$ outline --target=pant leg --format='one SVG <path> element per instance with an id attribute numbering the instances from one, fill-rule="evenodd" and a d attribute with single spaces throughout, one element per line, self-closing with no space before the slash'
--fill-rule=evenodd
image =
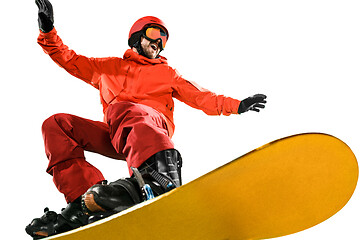
<path id="1" fill-rule="evenodd" d="M 83 194 L 89 187 L 105 179 L 100 171 L 85 160 L 84 150 L 98 153 L 110 157 L 118 159 L 124 159 L 124 157 L 116 152 L 111 143 L 109 135 L 109 130 L 107 124 L 90 120 L 67 114 L 56 114 L 45 120 L 42 129 L 45 146 L 45 151 L 49 161 L 47 172 L 53 176 L 53 180 L 58 190 L 64 194 L 67 201 L 71 202 Z"/>
<path id="2" fill-rule="evenodd" d="M 112 141 L 112 144 L 117 151 L 125 156 L 129 168 L 130 176 L 132 172 L 129 167 L 138 167 L 153 155 L 158 152 L 169 149 L 173 149 L 174 145 L 170 138 L 164 118 L 159 112 L 150 107 L 140 104 L 128 102 L 120 102 L 109 106 L 107 113 L 108 124 L 110 127 L 110 137 Z"/>

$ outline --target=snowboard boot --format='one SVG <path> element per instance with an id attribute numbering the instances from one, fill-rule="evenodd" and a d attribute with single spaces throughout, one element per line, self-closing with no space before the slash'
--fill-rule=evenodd
<path id="1" fill-rule="evenodd" d="M 44 214 L 42 217 L 33 219 L 31 223 L 25 228 L 26 232 L 35 239 L 39 239 L 57 234 L 71 230 L 79 227 L 84 225 L 88 223 L 88 217 L 82 211 L 81 204 L 77 202 L 73 202 L 68 204 L 66 208 L 62 209 L 60 215 L 53 211 L 51 211 L 47 208 L 44 209 Z"/>
<path id="2" fill-rule="evenodd" d="M 151 177 L 158 183 L 162 186 L 164 191 L 166 192 L 174 188 L 181 186 L 182 184 L 181 174 L 182 160 L 180 153 L 174 149 L 167 150 L 161 151 L 151 157 L 138 168 L 140 172 L 144 177 Z"/>
<path id="3" fill-rule="evenodd" d="M 83 212 L 89 216 L 89 223 L 96 221 L 103 218 L 122 211 L 134 205 L 146 200 L 143 187 L 146 185 L 151 189 L 151 194 L 155 197 L 181 185 L 181 166 L 182 162 L 180 154 L 177 150 L 173 149 L 162 151 L 157 153 L 151 157 L 139 167 L 140 176 L 136 177 L 134 173 L 131 178 L 120 179 L 109 184 L 105 180 L 103 183 L 92 186 L 82 197 L 82 204 Z"/>
<path id="4" fill-rule="evenodd" d="M 127 178 L 123 179 L 120 179 L 116 181 L 109 184 L 104 180 L 101 184 L 97 184 L 88 189 L 86 193 L 82 197 L 82 207 L 85 214 L 89 215 L 89 223 L 105 217 L 109 216 L 113 214 L 124 210 L 140 202 L 141 202 L 140 195 L 140 190 L 137 184 L 135 179 Z"/>
<path id="5" fill-rule="evenodd" d="M 94 222 L 122 211 L 139 203 L 143 201 L 141 190 L 139 186 L 138 180 L 134 178 L 123 178 L 109 184 L 105 180 L 101 184 L 97 184 L 88 189 L 86 193 L 82 197 L 82 204 L 83 212 L 89 216 L 88 223 Z M 159 185 L 154 183 L 154 181 L 146 178 L 143 180 L 152 187 L 151 188 L 155 196 L 161 195 L 165 192 Z"/>

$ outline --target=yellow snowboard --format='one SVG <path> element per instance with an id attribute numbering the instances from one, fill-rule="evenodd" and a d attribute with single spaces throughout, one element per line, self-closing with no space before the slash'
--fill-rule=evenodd
<path id="1" fill-rule="evenodd" d="M 351 197 L 355 189 L 358 177 L 358 166 L 355 156 L 349 147 L 339 139 L 325 134 L 310 133 L 292 136 L 278 140 L 257 149 L 191 182 L 164 195 L 140 204 L 120 213 L 78 229 L 48 238 L 62 240 L 112 240 L 116 239 L 123 240 L 187 240 L 264 239 L 282 236 L 298 232 L 311 227 L 329 218 L 341 209 Z"/>

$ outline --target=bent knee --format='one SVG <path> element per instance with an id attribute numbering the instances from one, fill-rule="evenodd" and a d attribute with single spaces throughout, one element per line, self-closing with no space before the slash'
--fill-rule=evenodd
<path id="1" fill-rule="evenodd" d="M 67 125 L 69 126 L 70 124 L 70 122 L 73 117 L 72 115 L 63 113 L 58 113 L 51 116 L 44 121 L 42 125 L 42 131 L 43 133 L 48 131 L 49 130 L 59 126 L 63 127 Z"/>

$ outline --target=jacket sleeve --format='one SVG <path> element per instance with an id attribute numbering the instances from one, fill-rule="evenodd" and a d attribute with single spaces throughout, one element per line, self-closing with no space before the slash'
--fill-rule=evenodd
<path id="1" fill-rule="evenodd" d="M 105 58 L 90 58 L 80 55 L 76 54 L 74 51 L 69 49 L 68 46 L 64 45 L 61 39 L 57 34 L 55 27 L 50 32 L 46 33 L 41 32 L 37 40 L 38 44 L 43 48 L 44 52 L 48 54 L 58 65 L 62 67 L 73 76 L 77 77 L 99 89 L 100 70 L 103 64 L 107 59 Z"/>
<path id="2" fill-rule="evenodd" d="M 217 95 L 210 91 L 201 87 L 195 83 L 184 79 L 176 72 L 174 79 L 174 88 L 173 97 L 181 101 L 194 108 L 199 109 L 206 113 L 208 115 L 222 115 L 238 114 L 238 109 L 241 101 L 221 95 Z"/>

